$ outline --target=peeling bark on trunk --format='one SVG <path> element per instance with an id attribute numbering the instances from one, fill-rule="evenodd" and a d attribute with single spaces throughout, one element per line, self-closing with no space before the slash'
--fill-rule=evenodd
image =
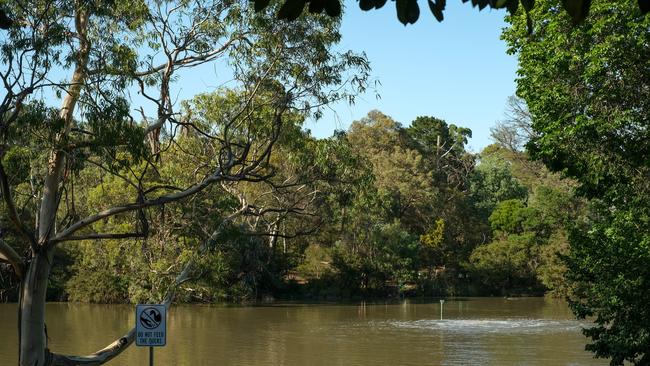
<path id="1" fill-rule="evenodd" d="M 54 247 L 50 241 L 56 231 L 56 217 L 59 201 L 59 187 L 63 178 L 63 173 L 65 165 L 65 152 L 56 149 L 51 151 L 44 183 L 38 216 L 37 227 L 37 240 L 36 245 L 32 247 L 32 260 L 21 283 L 21 290 L 19 314 L 19 366 L 46 366 L 52 364 L 52 356 L 47 347 L 47 338 L 45 322 L 45 307 L 48 279 L 53 262 Z M 72 128 L 74 111 L 83 86 L 86 80 L 86 70 L 90 45 L 86 36 L 88 16 L 85 10 L 77 9 L 75 20 L 75 27 L 78 33 L 79 47 L 76 63 L 69 88 L 61 106 L 60 116 L 65 122 L 64 129 L 56 138 L 57 142 L 64 140 Z"/>
<path id="2" fill-rule="evenodd" d="M 21 287 L 20 316 L 20 353 L 19 364 L 23 366 L 47 365 L 47 337 L 45 331 L 45 303 L 48 280 L 53 258 L 53 250 L 50 249 L 36 254 L 29 265 Z"/>

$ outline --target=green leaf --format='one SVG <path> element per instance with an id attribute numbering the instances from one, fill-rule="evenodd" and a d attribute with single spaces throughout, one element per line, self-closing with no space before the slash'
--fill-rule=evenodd
<path id="1" fill-rule="evenodd" d="M 519 4 L 519 0 L 509 0 L 507 3 L 507 8 L 508 12 L 512 15 L 515 15 L 517 11 Z"/>
<path id="2" fill-rule="evenodd" d="M 374 5 L 375 9 L 379 9 L 384 6 L 387 0 L 374 0 Z"/>
<path id="3" fill-rule="evenodd" d="M 438 0 L 435 4 L 432 0 L 428 0 L 428 4 L 431 11 L 437 21 L 441 22 L 444 20 L 444 16 L 443 11 L 445 6 L 444 4 L 445 0 Z"/>
<path id="4" fill-rule="evenodd" d="M 499 9 L 505 7 L 509 1 L 510 0 L 491 0 L 490 2 L 490 6 L 495 9 Z"/>
<path id="5" fill-rule="evenodd" d="M 286 0 L 280 9 L 278 13 L 278 19 L 285 19 L 289 21 L 292 21 L 298 18 L 301 14 L 304 8 L 305 4 L 305 0 Z"/>
<path id="6" fill-rule="evenodd" d="M 12 26 L 13 22 L 11 18 L 8 17 L 4 10 L 0 9 L 0 29 L 8 29 Z"/>
<path id="7" fill-rule="evenodd" d="M 533 9 L 535 1 L 533 0 L 521 0 L 521 2 L 526 12 L 530 12 Z"/>
<path id="8" fill-rule="evenodd" d="M 419 7 L 416 0 L 396 0 L 396 4 L 397 14 L 398 20 L 405 25 L 410 24 L 414 24 L 419 17 Z"/>
<path id="9" fill-rule="evenodd" d="M 375 6 L 374 1 L 372 0 L 359 0 L 359 6 L 361 10 L 366 11 L 373 9 Z"/>
<path id="10" fill-rule="evenodd" d="M 408 12 L 409 21 L 412 25 L 413 24 L 418 20 L 420 12 L 419 6 L 417 2 L 417 0 L 411 0 L 409 1 Z"/>
<path id="11" fill-rule="evenodd" d="M 271 0 L 254 0 L 254 10 L 257 12 L 259 12 L 266 8 L 269 5 L 270 1 Z"/>
<path id="12" fill-rule="evenodd" d="M 396 0 L 396 11 L 398 20 L 403 24 L 406 25 L 408 24 L 408 1 L 410 0 Z"/>
<path id="13" fill-rule="evenodd" d="M 643 15 L 649 12 L 650 10 L 650 0 L 638 0 L 639 7 Z"/>
<path id="14" fill-rule="evenodd" d="M 341 3 L 337 0 L 326 0 L 325 9 L 326 13 L 330 16 L 333 17 L 337 17 L 341 15 Z"/>
<path id="15" fill-rule="evenodd" d="M 316 14 L 320 13 L 325 9 L 326 1 L 327 0 L 311 0 L 309 3 L 309 12 L 312 13 Z"/>
<path id="16" fill-rule="evenodd" d="M 575 24 L 582 22 L 587 16 L 589 12 L 591 1 L 589 0 L 562 0 L 562 4 L 564 8 L 569 14 Z"/>

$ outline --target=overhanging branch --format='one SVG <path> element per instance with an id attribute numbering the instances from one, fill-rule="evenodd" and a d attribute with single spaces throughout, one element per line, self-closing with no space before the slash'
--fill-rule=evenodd
<path id="1" fill-rule="evenodd" d="M 94 240 L 113 239 L 141 238 L 145 237 L 145 233 L 92 233 L 90 234 L 74 236 L 69 236 L 62 240 L 69 241 Z M 57 239 L 53 239 L 49 242 L 57 242 Z"/>
<path id="2" fill-rule="evenodd" d="M 152 200 L 143 200 L 142 202 L 113 207 L 94 215 L 85 218 L 73 224 L 55 236 L 50 242 L 58 242 L 65 241 L 80 229 L 100 220 L 122 213 L 129 212 L 149 207 L 156 206 L 177 201 L 200 192 L 212 184 L 223 179 L 220 168 L 218 171 L 204 179 L 203 181 L 190 187 L 182 191 L 164 195 Z"/>
<path id="3" fill-rule="evenodd" d="M 66 366 L 89 365 L 101 365 L 109 361 L 120 354 L 134 342 L 135 338 L 135 328 L 132 328 L 128 333 L 116 340 L 106 347 L 90 355 L 84 356 L 72 356 L 56 354 L 51 354 L 52 360 L 50 364 L 54 366 Z"/>
<path id="4" fill-rule="evenodd" d="M 24 274 L 24 264 L 23 260 L 17 252 L 3 240 L 0 240 L 0 260 L 4 261 L 10 264 L 14 270 L 19 279 L 22 279 Z"/>
<path id="5" fill-rule="evenodd" d="M 20 219 L 14 202 L 11 193 L 7 176 L 2 163 L 0 160 L 0 191 L 7 208 L 10 220 L 18 230 L 29 242 L 33 250 L 37 245 L 34 235 Z M 0 154 L 0 159 L 1 159 L 2 154 Z"/>
<path id="6" fill-rule="evenodd" d="M 109 361 L 117 356 L 130 346 L 135 341 L 135 328 L 131 328 L 128 333 L 114 341 L 106 347 L 90 355 L 84 356 L 70 356 L 51 353 L 52 361 L 51 366 L 71 366 L 94 365 L 101 365 Z M 183 269 L 167 292 L 163 303 L 168 309 L 173 301 L 176 290 L 182 284 L 191 279 L 190 275 L 194 266 L 194 262 L 191 258 L 185 265 Z M 217 238 L 224 226 L 245 211 L 247 207 L 243 206 L 238 210 L 225 218 L 198 250 L 197 255 L 205 254 Z"/>
<path id="7" fill-rule="evenodd" d="M 273 132 L 272 136 L 261 153 L 246 166 L 232 176 L 223 173 L 228 171 L 236 164 L 241 164 L 246 158 L 248 151 L 244 152 L 241 157 L 236 160 L 232 154 L 228 154 L 228 160 L 220 165 L 213 174 L 209 175 L 200 182 L 184 190 L 167 194 L 154 199 L 144 200 L 134 203 L 113 207 L 78 221 L 59 233 L 49 241 L 55 243 L 68 240 L 75 232 L 96 222 L 109 217 L 123 213 L 174 202 L 196 194 L 202 191 L 212 184 L 222 181 L 231 180 L 244 180 L 253 182 L 268 179 L 269 175 L 256 176 L 255 170 L 264 165 L 265 161 L 269 158 L 273 147 L 279 137 L 282 124 L 282 115 L 288 108 L 285 104 L 276 111 L 273 122 Z"/>

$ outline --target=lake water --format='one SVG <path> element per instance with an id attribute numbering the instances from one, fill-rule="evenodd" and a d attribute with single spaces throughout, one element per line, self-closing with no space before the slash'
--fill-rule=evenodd
<path id="1" fill-rule="evenodd" d="M 279 303 L 266 306 L 236 307 L 187 305 L 173 307 L 168 314 L 168 338 L 166 347 L 155 349 L 155 365 L 184 365 L 264 366 L 273 365 L 302 366 L 321 365 L 325 366 L 474 365 L 606 365 L 607 361 L 594 359 L 584 348 L 585 340 L 580 331 L 585 324 L 573 319 L 565 302 L 541 298 L 466 298 L 446 301 L 443 306 L 443 320 L 440 319 L 440 305 L 438 301 L 426 302 L 407 301 L 387 304 L 368 303 L 352 304 L 305 304 Z M 134 322 L 135 307 L 124 305 L 57 304 L 47 304 L 47 322 L 51 348 L 59 353 L 82 354 L 93 352 L 125 333 Z M 16 304 L 0 304 L 0 366 L 17 364 Z M 148 365 L 148 349 L 132 346 L 108 365 Z"/>

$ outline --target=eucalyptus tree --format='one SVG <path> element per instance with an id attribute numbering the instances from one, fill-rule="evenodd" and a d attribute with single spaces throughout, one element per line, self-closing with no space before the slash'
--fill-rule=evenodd
<path id="1" fill-rule="evenodd" d="M 335 188 L 337 176 L 320 167 L 325 160 L 333 157 L 320 157 L 317 150 L 329 140 L 316 140 L 300 129 L 305 116 L 298 113 L 286 113 L 283 124 L 283 133 L 275 144 L 268 160 L 267 168 L 271 176 L 261 181 L 229 181 L 214 185 L 182 202 L 147 210 L 149 234 L 145 241 L 139 238 L 104 241 L 100 247 L 91 241 L 84 241 L 78 246 L 65 245 L 65 249 L 75 257 L 71 279 L 67 281 L 66 294 L 73 300 L 89 302 L 142 302 L 151 297 L 161 297 L 174 280 L 174 274 L 190 257 L 194 262 L 193 281 L 182 284 L 176 292 L 177 301 L 240 301 L 277 291 L 282 284 L 282 278 L 302 254 L 302 237 L 313 234 L 325 219 L 317 209 L 325 197 Z M 185 103 L 181 110 L 187 124 L 172 145 L 160 151 L 160 159 L 164 162 L 154 174 L 146 174 L 144 183 L 148 185 L 173 183 L 178 187 L 193 183 L 197 164 L 209 160 L 220 143 L 206 136 L 208 131 L 220 128 L 226 116 L 237 112 L 242 94 L 232 90 L 221 90 L 213 93 L 203 93 Z M 77 211 L 89 210 L 81 206 L 106 207 L 138 192 L 111 177 L 98 178 L 99 170 L 94 167 L 85 169 L 77 180 L 77 185 L 90 184 L 87 197 L 77 201 Z M 103 231 L 115 231 L 128 225 L 131 217 L 114 217 L 95 226 Z M 256 116 L 255 128 L 259 131 L 269 127 L 271 109 L 261 107 L 250 113 Z M 217 225 L 225 227 L 202 255 L 196 256 L 196 246 L 210 238 Z M 241 207 L 248 207 L 225 225 L 223 219 L 234 212 L 239 212 Z M 146 165 L 128 168 L 140 172 Z M 241 137 L 243 131 L 231 131 Z"/>
<path id="2" fill-rule="evenodd" d="M 326 211 L 321 209 L 330 195 L 354 183 L 347 180 L 343 171 L 346 167 L 336 163 L 345 158 L 336 145 L 336 140 L 328 139 L 319 140 L 312 137 L 309 132 L 301 129 L 304 118 L 304 114 L 294 113 L 288 115 L 285 131 L 276 144 L 268 160 L 268 167 L 273 170 L 273 176 L 259 182 L 241 181 L 224 183 L 220 186 L 241 204 L 246 204 L 249 208 L 236 221 L 247 234 L 265 239 L 267 259 L 265 265 L 279 265 L 283 267 L 268 271 L 276 275 L 287 270 L 290 261 L 302 256 L 303 247 L 291 245 L 302 237 L 316 233 L 328 219 Z M 234 112 L 231 107 L 236 107 L 236 94 L 230 92 L 225 95 L 209 94 L 200 95 L 188 104 L 188 109 L 194 120 L 194 125 L 201 125 L 207 122 L 221 120 L 220 115 Z M 258 114 L 269 113 L 269 110 L 257 110 Z"/>
<path id="3" fill-rule="evenodd" d="M 1 35 L 2 68 L 0 72 L 4 93 L 0 105 L 0 182 L 3 206 L 13 226 L 0 243 L 0 260 L 10 264 L 21 281 L 19 315 L 19 361 L 21 365 L 64 365 L 101 364 L 118 355 L 135 340 L 133 329 L 101 350 L 87 356 L 65 356 L 49 351 L 45 323 L 45 296 L 55 248 L 65 241 L 147 238 L 152 216 L 146 209 L 187 199 L 218 183 L 242 181 L 264 181 L 274 175 L 268 164 L 274 146 L 283 133 L 288 112 L 319 114 L 319 108 L 332 100 L 347 97 L 346 91 L 364 86 L 368 68 L 366 60 L 352 53 L 334 53 L 329 48 L 340 39 L 337 20 L 326 17 L 312 17 L 289 23 L 276 21 L 268 12 L 253 14 L 246 1 L 33 1 L 3 2 L 3 7 L 13 21 Z M 243 91 L 235 112 L 224 116 L 217 128 L 203 130 L 177 112 L 175 81 L 186 76 L 186 69 L 217 62 L 230 67 L 226 77 Z M 177 144 L 180 127 L 195 129 L 212 141 L 204 160 L 188 153 L 187 162 L 196 165 L 191 181 L 168 179 L 147 179 L 163 167 L 162 152 Z M 105 206 L 77 210 L 76 201 L 88 195 L 75 182 L 90 165 L 101 171 L 100 179 L 125 186 L 123 197 Z M 167 305 L 173 300 L 173 287 L 189 279 L 192 261 L 187 262 L 163 299 Z M 118 232 L 101 232 L 102 223 L 121 216 L 127 224 Z M 245 204 L 222 218 L 224 224 L 248 209 Z M 220 224 L 197 251 L 205 250 L 211 240 L 217 240 Z M 263 121 L 253 112 L 261 108 L 267 110 Z M 30 167 L 27 179 L 23 176 L 25 166 Z"/>
<path id="4" fill-rule="evenodd" d="M 335 264 L 342 274 L 349 272 L 347 283 L 354 277 L 374 280 L 364 285 L 383 290 L 390 283 L 413 284 L 418 269 L 428 268 L 433 277 L 434 266 L 447 266 L 448 274 L 456 271 L 461 260 L 465 259 L 480 234 L 477 230 L 468 230 L 475 217 L 470 211 L 467 188 L 474 163 L 473 155 L 465 151 L 465 144 L 472 131 L 432 117 L 419 117 L 408 127 L 403 127 L 391 118 L 378 111 L 372 111 L 363 119 L 353 122 L 346 136 L 354 150 L 364 159 L 374 178 L 366 187 L 364 194 L 358 195 L 352 200 L 350 209 L 358 213 L 347 222 L 348 231 L 339 242 Z"/>
<path id="5" fill-rule="evenodd" d="M 402 137 L 404 131 L 401 125 L 390 117 L 378 111 L 370 111 L 368 116 L 358 121 L 353 122 L 347 135 L 350 142 L 355 149 L 372 164 L 372 169 L 375 179 L 374 184 L 380 197 L 379 206 L 384 212 L 383 217 L 389 222 L 397 218 L 415 230 L 422 230 L 428 223 L 429 213 L 435 212 L 434 204 L 439 193 L 439 188 L 434 184 L 432 171 L 425 169 L 425 157 L 417 150 L 409 146 Z"/>

